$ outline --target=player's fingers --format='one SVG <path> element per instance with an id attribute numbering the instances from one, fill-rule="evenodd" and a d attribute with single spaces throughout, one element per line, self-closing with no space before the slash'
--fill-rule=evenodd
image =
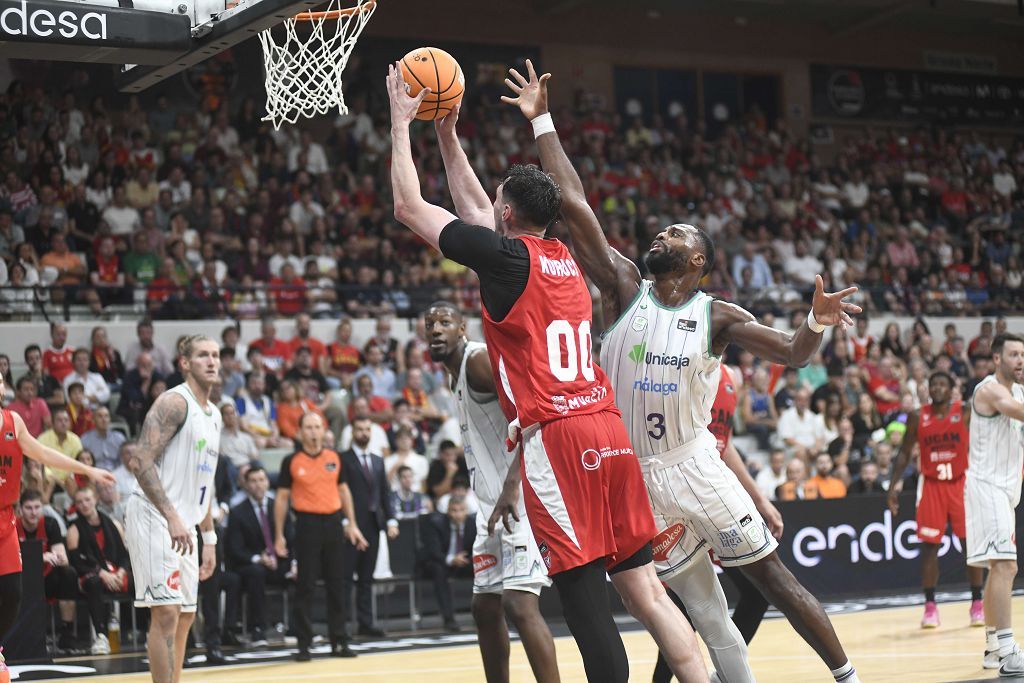
<path id="1" fill-rule="evenodd" d="M 519 94 L 522 92 L 523 88 L 518 85 L 508 78 L 503 81 L 511 90 L 517 94 Z"/>
<path id="2" fill-rule="evenodd" d="M 551 78 L 551 74 L 549 73 L 545 73 L 540 77 L 539 81 L 542 86 L 544 86 L 549 79 Z"/>
<path id="3" fill-rule="evenodd" d="M 524 87 L 528 84 L 528 80 L 514 68 L 510 68 L 509 72 L 513 77 L 520 85 Z"/>
<path id="4" fill-rule="evenodd" d="M 429 88 L 423 87 L 414 99 L 416 105 L 418 106 L 425 98 L 430 92 Z"/>
<path id="5" fill-rule="evenodd" d="M 831 296 L 833 296 L 842 299 L 853 294 L 857 291 L 857 287 L 849 287 Z"/>
<path id="6" fill-rule="evenodd" d="M 507 104 L 514 105 L 518 105 L 519 102 L 519 98 L 514 98 L 507 96 L 501 96 L 501 101 Z"/>
<path id="7" fill-rule="evenodd" d="M 853 314 L 857 314 L 861 313 L 863 309 L 858 305 L 851 303 L 845 303 L 845 301 L 842 305 L 843 310 Z"/>
<path id="8" fill-rule="evenodd" d="M 512 533 L 512 526 L 509 519 L 509 512 L 507 511 L 502 514 L 502 518 L 503 524 L 506 530 L 510 533 Z"/>
<path id="9" fill-rule="evenodd" d="M 526 64 L 528 75 L 531 82 L 535 81 L 537 79 L 537 75 L 533 65 L 532 60 L 526 59 Z"/>

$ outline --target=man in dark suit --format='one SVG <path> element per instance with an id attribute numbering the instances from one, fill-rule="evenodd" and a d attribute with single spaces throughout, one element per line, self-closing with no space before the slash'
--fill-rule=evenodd
<path id="1" fill-rule="evenodd" d="M 345 594 L 346 600 L 350 597 L 353 568 L 358 577 L 356 602 L 359 635 L 379 637 L 386 635 L 383 630 L 373 624 L 372 613 L 372 583 L 379 547 L 380 531 L 386 529 L 388 539 L 395 539 L 398 535 L 398 523 L 395 517 L 389 487 L 386 480 L 383 458 L 368 451 L 371 435 L 372 421 L 368 418 L 356 418 L 352 423 L 352 448 L 342 454 L 343 468 L 349 473 L 348 482 L 354 504 L 357 525 L 368 543 L 366 550 L 359 550 L 354 546 L 346 545 Z"/>
<path id="2" fill-rule="evenodd" d="M 253 464 L 245 474 L 243 483 L 248 496 L 230 510 L 226 540 L 228 566 L 240 576 L 244 593 L 248 596 L 250 627 L 250 647 L 266 646 L 265 630 L 266 626 L 265 589 L 267 584 L 283 585 L 291 564 L 289 559 L 277 557 L 274 546 L 276 528 L 273 512 L 273 499 L 268 495 L 269 481 L 266 471 L 261 465 Z M 291 538 L 290 519 L 285 523 L 285 538 Z"/>
<path id="3" fill-rule="evenodd" d="M 436 596 L 446 629 L 452 633 L 460 630 L 455 619 L 450 581 L 451 576 L 473 578 L 473 562 L 472 551 L 476 534 L 476 515 L 468 515 L 465 498 L 453 497 L 449 502 L 447 514 L 432 513 L 423 527 L 423 553 L 422 564 L 425 574 L 432 579 Z"/>

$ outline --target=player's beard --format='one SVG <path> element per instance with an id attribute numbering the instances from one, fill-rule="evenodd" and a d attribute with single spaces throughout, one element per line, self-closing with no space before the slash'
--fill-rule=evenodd
<path id="1" fill-rule="evenodd" d="M 665 247 L 658 251 L 649 251 L 644 257 L 644 262 L 649 272 L 654 275 L 661 275 L 676 272 L 681 273 L 685 271 L 686 259 L 684 255 L 670 250 Z"/>

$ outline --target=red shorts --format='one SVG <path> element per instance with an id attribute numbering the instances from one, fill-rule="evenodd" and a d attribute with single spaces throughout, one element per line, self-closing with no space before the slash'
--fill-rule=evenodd
<path id="1" fill-rule="evenodd" d="M 0 576 L 22 572 L 22 561 L 19 540 L 15 523 L 13 507 L 0 508 Z"/>
<path id="2" fill-rule="evenodd" d="M 923 543 L 939 543 L 946 531 L 947 521 L 951 523 L 953 532 L 959 538 L 966 538 L 964 495 L 965 476 L 951 482 L 921 476 L 918 483 L 916 519 L 917 523 L 917 535 Z"/>
<path id="3" fill-rule="evenodd" d="M 657 534 L 640 467 L 620 417 L 612 412 L 562 418 L 545 424 L 524 438 L 522 466 L 525 505 L 536 542 L 550 574 L 556 574 L 604 557 L 608 569 L 633 555 Z"/>

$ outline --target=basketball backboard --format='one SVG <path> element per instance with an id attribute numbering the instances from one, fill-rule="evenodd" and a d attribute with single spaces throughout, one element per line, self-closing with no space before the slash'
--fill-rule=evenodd
<path id="1" fill-rule="evenodd" d="M 0 0 L 0 57 L 92 63 L 107 63 L 122 65 L 116 77 L 118 88 L 124 92 L 139 92 L 238 43 L 282 22 L 287 18 L 322 4 L 323 0 L 183 0 Z"/>

